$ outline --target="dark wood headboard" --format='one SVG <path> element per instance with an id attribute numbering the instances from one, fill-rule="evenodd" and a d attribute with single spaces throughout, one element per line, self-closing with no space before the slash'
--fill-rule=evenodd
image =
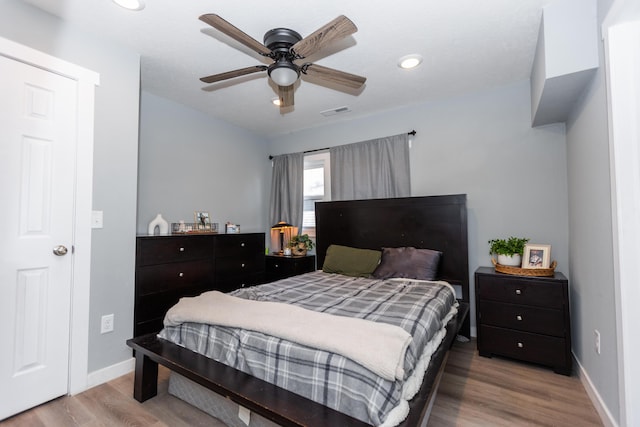
<path id="1" fill-rule="evenodd" d="M 383 247 L 403 247 L 407 246 L 439 250 L 443 253 L 440 264 L 438 278 L 444 280 L 461 289 L 462 301 L 469 303 L 469 279 L 466 194 L 451 195 L 343 201 L 317 202 L 315 206 L 317 246 L 316 251 L 318 268 L 322 268 L 327 248 L 332 244 L 379 250 Z M 466 331 L 461 331 L 464 335 L 469 336 Z"/>

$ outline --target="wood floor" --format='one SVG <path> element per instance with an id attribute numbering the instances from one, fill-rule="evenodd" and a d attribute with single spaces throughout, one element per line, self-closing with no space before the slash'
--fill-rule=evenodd
<path id="1" fill-rule="evenodd" d="M 499 358 L 484 358 L 477 355 L 474 341 L 467 343 L 455 342 L 449 357 L 429 423 L 430 427 L 459 426 L 603 426 L 578 378 L 555 374 L 551 370 Z M 167 394 L 168 372 L 160 367 L 158 396 L 142 404 L 132 399 L 133 373 L 126 375 L 72 397 L 63 397 L 8 419 L 0 423 L 2 427 L 114 426 L 133 427 L 137 426 L 170 427 L 193 426 L 224 427 L 222 423 L 174 397 Z"/>

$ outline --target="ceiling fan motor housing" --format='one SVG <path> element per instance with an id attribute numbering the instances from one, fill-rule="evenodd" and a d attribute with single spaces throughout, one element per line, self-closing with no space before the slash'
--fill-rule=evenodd
<path id="1" fill-rule="evenodd" d="M 285 28 L 275 28 L 265 33 L 264 38 L 264 45 L 275 53 L 280 53 L 289 54 L 289 48 L 302 39 L 300 34 L 293 30 Z"/>

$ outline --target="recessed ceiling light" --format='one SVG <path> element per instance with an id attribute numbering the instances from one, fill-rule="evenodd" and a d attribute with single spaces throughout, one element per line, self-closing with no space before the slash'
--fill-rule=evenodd
<path id="1" fill-rule="evenodd" d="M 423 59 L 421 55 L 415 54 L 410 54 L 412 55 L 407 55 L 400 58 L 398 65 L 400 68 L 407 69 L 411 69 L 415 68 L 420 65 Z"/>
<path id="2" fill-rule="evenodd" d="M 116 4 L 120 6 L 129 10 L 136 11 L 142 10 L 145 6 L 143 0 L 113 0 Z"/>

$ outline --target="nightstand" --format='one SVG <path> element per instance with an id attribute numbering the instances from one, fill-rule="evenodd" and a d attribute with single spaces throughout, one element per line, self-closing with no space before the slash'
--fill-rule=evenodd
<path id="1" fill-rule="evenodd" d="M 315 270 L 315 255 L 297 256 L 284 256 L 272 254 L 265 257 L 266 263 L 266 281 L 269 282 L 313 271 Z"/>
<path id="2" fill-rule="evenodd" d="M 479 267 L 475 273 L 476 317 L 477 331 L 477 345 L 480 356 L 490 357 L 494 354 L 552 367 L 556 373 L 571 375 L 572 366 L 571 347 L 571 337 L 567 278 L 560 271 L 551 277 L 538 277 L 520 276 L 497 273 L 493 267 Z"/>

